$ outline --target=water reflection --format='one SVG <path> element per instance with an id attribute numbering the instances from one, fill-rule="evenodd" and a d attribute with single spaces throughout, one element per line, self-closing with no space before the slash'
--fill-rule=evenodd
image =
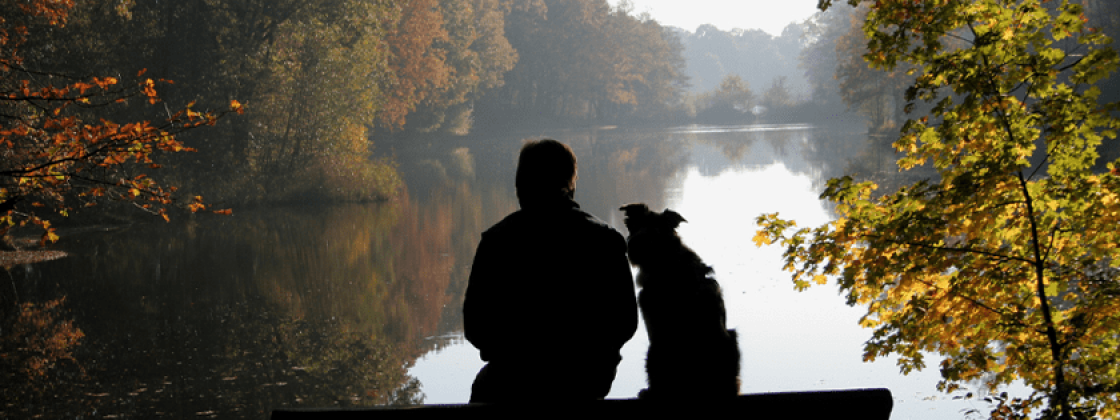
<path id="1" fill-rule="evenodd" d="M 725 289 L 730 323 L 741 333 L 743 392 L 887 386 L 899 397 L 896 418 L 952 415 L 958 407 L 941 401 L 924 405 L 919 399 L 935 395 L 936 371 L 901 378 L 890 360 L 870 365 L 861 363 L 861 345 L 868 334 L 855 324 L 859 313 L 825 287 L 796 294 L 781 267 L 780 249 L 753 247 L 754 219 L 759 213 L 778 211 L 808 227 L 832 217 L 817 196 L 825 179 L 855 170 L 873 175 L 885 171 L 892 154 L 863 149 L 880 141 L 863 135 L 803 126 L 745 126 L 741 127 L 691 127 L 658 131 L 612 129 L 568 130 L 431 139 L 394 145 L 409 190 L 391 204 L 236 210 L 234 217 L 194 217 L 115 230 L 66 235 L 58 247 L 72 255 L 66 259 L 8 269 L 11 287 L 1 287 L 3 337 L 10 337 L 17 307 L 24 302 L 63 302 L 48 314 L 56 327 L 67 320 L 84 335 L 69 350 L 74 363 L 61 362 L 36 379 L 9 375 L 0 387 L 0 417 L 59 417 L 92 416 L 260 418 L 272 408 L 295 406 L 355 406 L 396 403 L 450 403 L 467 401 L 471 380 L 482 364 L 473 348 L 460 338 L 462 297 L 480 232 L 517 208 L 512 181 L 522 138 L 555 137 L 571 145 L 579 160 L 577 202 L 624 233 L 619 206 L 636 201 L 677 210 L 688 219 L 680 234 L 715 269 Z M 640 331 L 626 347 L 611 397 L 633 397 L 644 385 L 645 331 Z M 55 328 L 42 336 L 75 331 Z"/>
<path id="2" fill-rule="evenodd" d="M 415 358 L 434 346 L 420 339 L 439 330 L 442 312 L 454 300 L 449 293 L 455 261 L 450 239 L 455 233 L 454 206 L 421 209 L 405 197 L 393 206 L 351 206 L 245 210 L 226 218 L 201 217 L 170 224 L 137 225 L 114 233 L 69 236 L 59 245 L 71 253 L 70 258 L 9 271 L 16 292 L 5 294 L 5 303 L 17 296 L 32 301 L 65 295 L 70 317 L 86 336 L 74 351 L 75 365 L 51 371 L 49 378 L 28 378 L 3 384 L 4 415 L 16 417 L 78 415 L 157 417 L 189 415 L 260 418 L 272 408 L 290 406 L 358 406 L 423 401 L 416 381 L 405 371 Z"/>
<path id="3" fill-rule="evenodd" d="M 960 409 L 970 407 L 968 402 L 947 400 L 934 387 L 939 378 L 936 368 L 904 377 L 890 359 L 870 364 L 862 362 L 862 343 L 871 333 L 857 327 L 861 309 L 847 307 L 834 290 L 826 287 L 795 293 L 787 272 L 783 272 L 780 247 L 756 248 L 751 240 L 755 231 L 754 218 L 761 213 L 777 211 L 805 226 L 817 226 L 833 217 L 829 207 L 817 198 L 826 179 L 852 172 L 867 178 L 885 172 L 893 153 L 864 149 L 882 141 L 862 135 L 797 126 L 772 129 L 689 127 L 661 132 L 555 133 L 550 136 L 571 142 L 580 161 L 580 185 L 576 195 L 583 206 L 623 231 L 618 206 L 641 200 L 658 209 L 670 206 L 690 220 L 679 229 L 683 239 L 714 267 L 725 291 L 730 327 L 738 327 L 743 355 L 743 392 L 759 392 L 870 387 L 890 387 L 897 399 L 893 418 L 961 418 Z M 447 347 L 424 355 L 410 372 L 420 379 L 429 403 L 460 402 L 469 398 L 469 385 L 481 362 L 470 344 L 460 340 Z M 643 330 L 623 350 L 624 359 L 609 397 L 630 398 L 645 386 L 644 353 L 648 345 Z M 506 147 L 516 151 L 516 142 Z"/>

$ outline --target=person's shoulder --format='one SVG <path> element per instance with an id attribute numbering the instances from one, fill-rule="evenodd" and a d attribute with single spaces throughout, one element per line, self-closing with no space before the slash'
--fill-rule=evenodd
<path id="1" fill-rule="evenodd" d="M 559 229 L 601 236 L 624 241 L 624 237 L 621 233 L 599 218 L 577 207 L 568 210 L 556 212 L 536 212 L 521 210 L 515 211 L 482 233 L 484 237 L 498 237 L 522 234 L 528 229 L 545 225 Z"/>
<path id="2" fill-rule="evenodd" d="M 517 231 L 527 223 L 527 218 L 525 212 L 522 210 L 517 210 L 507 216 L 500 221 L 484 231 L 482 232 L 483 236 L 490 236 L 501 235 L 505 233 Z"/>
<path id="3" fill-rule="evenodd" d="M 577 208 L 572 210 L 577 218 L 589 225 L 598 228 L 605 228 L 613 230 L 608 224 L 597 217 L 581 209 Z"/>
<path id="4" fill-rule="evenodd" d="M 607 236 L 615 237 L 622 239 L 623 237 L 621 233 L 599 218 L 581 209 L 573 209 L 581 222 L 591 230 L 599 234 Z"/>

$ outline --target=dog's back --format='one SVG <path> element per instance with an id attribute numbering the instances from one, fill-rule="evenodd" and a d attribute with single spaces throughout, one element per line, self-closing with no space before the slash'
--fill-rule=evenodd
<path id="1" fill-rule="evenodd" d="M 638 299 L 650 342 L 646 365 L 649 388 L 641 393 L 641 398 L 652 398 L 692 396 L 705 398 L 738 396 L 740 359 L 736 331 L 726 329 L 726 312 L 720 287 L 710 266 L 704 264 L 697 254 L 682 243 L 675 230 L 684 217 L 670 210 L 660 213 L 651 212 L 643 203 L 623 207 L 630 236 L 628 243 L 631 262 L 639 268 L 638 283 L 641 288 Z"/>

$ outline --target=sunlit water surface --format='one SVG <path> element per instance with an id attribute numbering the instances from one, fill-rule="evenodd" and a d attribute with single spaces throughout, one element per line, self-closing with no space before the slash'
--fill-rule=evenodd
<path id="1" fill-rule="evenodd" d="M 740 333 L 742 393 L 889 387 L 896 401 L 891 419 L 931 419 L 964 418 L 966 409 L 988 410 L 984 403 L 954 399 L 934 389 L 939 377 L 935 356 L 929 356 L 929 369 L 906 376 L 900 374 L 894 358 L 863 363 L 862 344 L 871 334 L 857 325 L 863 309 L 848 307 L 834 285 L 818 286 L 803 292 L 794 291 L 789 272 L 783 271 L 780 246 L 756 247 L 752 240 L 757 228 L 754 220 L 759 214 L 779 212 L 783 218 L 796 220 L 799 226 L 815 226 L 828 222 L 832 217 L 818 198 L 823 174 L 815 170 L 795 174 L 786 164 L 804 167 L 803 153 L 780 153 L 786 147 L 797 149 L 809 142 L 814 130 L 808 125 L 743 127 L 684 127 L 673 132 L 688 136 L 688 160 L 662 188 L 663 205 L 678 212 L 688 220 L 678 230 L 685 242 L 715 268 L 728 310 L 728 325 Z M 454 403 L 468 400 L 474 375 L 483 364 L 476 350 L 458 334 L 448 347 L 424 355 L 409 372 L 419 378 L 428 403 Z M 634 338 L 625 346 L 619 372 L 608 398 L 632 398 L 645 386 L 644 355 L 648 343 L 643 322 Z M 711 134 L 738 136 L 734 140 L 753 147 L 740 156 L 725 156 L 729 143 L 697 141 Z M 758 135 L 776 131 L 793 132 L 793 141 L 776 147 Z M 625 233 L 616 214 L 600 215 Z M 836 151 L 839 157 L 860 158 L 848 151 Z"/>

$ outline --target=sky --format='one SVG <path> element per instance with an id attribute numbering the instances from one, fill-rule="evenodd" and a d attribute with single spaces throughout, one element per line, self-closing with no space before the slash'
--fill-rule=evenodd
<path id="1" fill-rule="evenodd" d="M 780 35 L 783 28 L 793 22 L 800 22 L 812 16 L 816 11 L 817 0 L 630 0 L 634 7 L 634 14 L 647 12 L 662 25 L 674 26 L 693 31 L 702 24 L 712 24 L 721 30 L 728 31 L 735 28 L 748 29 L 761 29 L 775 36 Z M 617 5 L 620 0 L 608 0 L 613 5 Z"/>

